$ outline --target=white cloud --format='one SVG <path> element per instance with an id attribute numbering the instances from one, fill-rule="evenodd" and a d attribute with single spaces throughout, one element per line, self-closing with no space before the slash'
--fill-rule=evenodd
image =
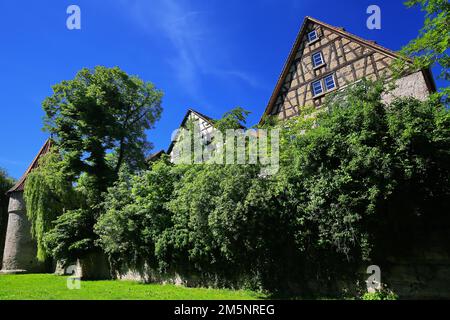
<path id="1" fill-rule="evenodd" d="M 166 62 L 170 65 L 179 82 L 191 96 L 198 100 L 204 101 L 201 88 L 202 76 L 211 75 L 231 81 L 239 80 L 255 87 L 260 86 L 256 78 L 242 70 L 236 70 L 229 66 L 233 64 L 228 60 L 232 53 L 226 52 L 228 44 L 219 43 L 217 35 L 218 28 L 207 21 L 208 13 L 203 11 L 192 10 L 186 1 L 176 0 L 155 0 L 149 1 L 139 0 L 133 2 L 127 1 L 123 2 L 123 7 L 128 9 L 133 18 L 144 31 L 157 39 L 162 36 L 169 40 L 175 50 L 168 58 Z"/>

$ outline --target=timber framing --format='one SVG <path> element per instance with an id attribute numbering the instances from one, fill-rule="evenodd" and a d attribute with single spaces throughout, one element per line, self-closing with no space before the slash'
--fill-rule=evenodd
<path id="1" fill-rule="evenodd" d="M 47 139 L 46 141 L 37 154 L 34 159 L 29 166 L 26 171 L 22 176 L 11 189 L 8 190 L 6 194 L 8 195 L 15 192 L 23 192 L 24 190 L 26 179 L 30 172 L 39 166 L 39 161 L 41 157 L 50 152 L 51 146 L 52 148 L 53 143 L 51 139 Z"/>
<path id="2" fill-rule="evenodd" d="M 308 104 L 318 107 L 324 102 L 324 97 L 327 93 L 343 87 L 359 80 L 364 77 L 372 79 L 388 78 L 392 76 L 390 66 L 393 60 L 400 58 L 412 63 L 411 59 L 405 57 L 372 41 L 366 40 L 348 32 L 344 29 L 332 26 L 311 17 L 306 17 L 304 20 L 277 82 L 260 122 L 268 115 L 279 115 L 281 119 L 286 119 L 299 113 L 299 108 Z M 312 95 L 311 83 L 322 78 L 333 73 L 337 88 L 317 95 Z M 436 91 L 435 85 L 430 69 L 422 69 L 422 74 L 429 92 Z M 311 61 L 313 53 L 321 52 L 325 63 L 314 68 Z M 307 33 L 316 30 L 320 39 L 316 39 L 312 44 L 307 42 Z"/>
<path id="3" fill-rule="evenodd" d="M 201 131 L 206 130 L 214 125 L 214 120 L 211 118 L 199 112 L 192 109 L 188 109 L 180 125 L 180 128 L 185 127 L 186 123 L 190 117 L 192 115 L 193 115 L 197 118 L 201 119 L 207 126 L 201 129 L 203 130 Z M 168 148 L 167 153 L 168 154 L 170 155 L 174 146 L 176 142 L 176 138 L 175 140 L 172 140 L 172 141 Z"/>

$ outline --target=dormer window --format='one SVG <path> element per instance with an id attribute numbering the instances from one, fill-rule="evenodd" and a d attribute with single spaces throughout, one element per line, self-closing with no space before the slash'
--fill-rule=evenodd
<path id="1" fill-rule="evenodd" d="M 318 38 L 317 30 L 314 30 L 308 33 L 308 42 L 310 43 L 314 42 L 319 39 Z"/>
<path id="2" fill-rule="evenodd" d="M 312 59 L 313 67 L 315 68 L 320 66 L 324 64 L 324 61 L 322 53 L 320 52 L 321 51 L 317 52 L 312 55 Z"/>

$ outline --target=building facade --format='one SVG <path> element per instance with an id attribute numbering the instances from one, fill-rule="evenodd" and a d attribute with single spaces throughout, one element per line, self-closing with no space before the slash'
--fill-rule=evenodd
<path id="1" fill-rule="evenodd" d="M 211 140 L 212 133 L 214 129 L 214 120 L 211 118 L 201 113 L 191 109 L 188 110 L 182 121 L 178 130 L 173 133 L 172 136 L 171 143 L 167 151 L 168 156 L 169 155 L 172 162 L 175 162 L 180 156 L 177 151 L 180 151 L 175 148 L 177 143 L 180 138 L 180 133 L 179 129 L 184 128 L 184 129 L 188 129 L 189 123 L 196 127 L 199 131 L 201 137 L 206 143 Z"/>
<path id="2" fill-rule="evenodd" d="M 393 77 L 390 68 L 393 61 L 400 57 L 397 53 L 383 47 L 372 41 L 365 40 L 346 31 L 342 28 L 335 27 L 310 17 L 306 17 L 282 71 L 272 95 L 262 117 L 269 115 L 276 116 L 280 119 L 288 119 L 299 114 L 302 106 L 314 106 L 319 108 L 328 94 L 341 89 L 364 78 L 375 80 L 382 78 L 389 79 Z M 423 99 L 436 89 L 431 73 L 428 69 L 423 69 L 408 74 L 396 82 L 398 88 L 383 97 L 388 102 L 396 96 L 410 96 Z M 408 59 L 407 63 L 412 63 Z"/>

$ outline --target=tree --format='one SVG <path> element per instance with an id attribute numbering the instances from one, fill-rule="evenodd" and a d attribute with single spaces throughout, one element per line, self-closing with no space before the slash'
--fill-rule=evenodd
<path id="1" fill-rule="evenodd" d="M 3 248 L 5 235 L 7 226 L 8 216 L 8 208 L 9 198 L 6 193 L 14 184 L 14 180 L 7 175 L 6 171 L 0 168 L 0 267 L 1 265 L 1 260 L 3 256 Z"/>
<path id="2" fill-rule="evenodd" d="M 144 81 L 135 76 L 130 76 L 117 67 L 113 68 L 98 66 L 93 70 L 83 69 L 77 73 L 74 79 L 53 86 L 53 95 L 43 101 L 45 129 L 51 133 L 60 162 L 55 163 L 57 171 L 53 177 L 48 174 L 52 170 L 37 171 L 36 175 L 42 174 L 42 178 L 45 184 L 39 186 L 38 179 L 31 179 L 30 198 L 35 199 L 30 204 L 29 214 L 33 221 L 33 231 L 40 243 L 41 253 L 51 253 L 53 257 L 65 261 L 81 257 L 81 255 L 99 249 L 95 242 L 98 236 L 94 233 L 94 225 L 103 212 L 102 202 L 104 193 L 114 184 L 122 167 L 125 166 L 133 172 L 145 168 L 145 155 L 150 146 L 146 139 L 146 130 L 153 128 L 154 124 L 160 117 L 162 110 L 161 104 L 162 92 L 156 89 L 152 83 Z M 65 193 L 54 192 L 67 184 L 71 185 L 71 197 L 76 198 L 75 205 L 66 206 L 64 199 Z M 42 199 L 50 197 L 55 197 L 54 206 L 45 209 Z M 49 222 L 44 225 L 40 221 L 44 218 Z"/>
<path id="3" fill-rule="evenodd" d="M 145 130 L 152 128 L 154 124 L 160 117 L 162 109 L 161 104 L 162 92 L 156 89 L 152 83 L 145 82 L 137 77 L 128 75 L 117 67 L 113 68 L 97 66 L 94 70 L 82 69 L 73 80 L 65 81 L 53 86 L 53 95 L 42 102 L 45 113 L 45 129 L 50 132 L 71 173 L 75 177 L 84 172 L 93 178 L 92 185 L 99 193 L 105 191 L 117 177 L 119 170 L 124 162 L 131 168 L 142 168 L 145 163 L 145 153 L 150 148 L 146 138 Z M 106 156 L 109 151 L 114 154 L 113 161 L 108 162 Z"/>
<path id="4" fill-rule="evenodd" d="M 172 225 L 170 212 L 165 208 L 165 204 L 171 199 L 175 183 L 180 176 L 176 168 L 169 163 L 167 155 L 163 155 L 161 159 L 152 164 L 151 169 L 137 175 L 132 175 L 125 167 L 120 171 L 119 180 L 109 189 L 104 201 L 105 211 L 94 228 L 99 236 L 98 242 L 109 257 L 114 269 L 119 269 L 125 265 L 132 267 L 141 267 L 146 264 L 156 268 L 160 267 L 159 262 L 154 256 L 160 234 Z"/>
<path id="5" fill-rule="evenodd" d="M 93 233 L 93 228 L 96 221 L 89 209 L 83 208 L 78 209 L 68 210 L 57 217 L 57 219 L 53 221 L 54 227 L 45 233 L 43 239 L 46 252 L 50 253 L 53 258 L 65 265 L 83 257 L 85 254 L 93 252 L 99 248 L 94 244 L 95 236 Z"/>
<path id="6" fill-rule="evenodd" d="M 382 85 L 364 81 L 351 87 L 326 103 L 328 112 L 317 113 L 314 127 L 307 123 L 308 119 L 301 117 L 284 124 L 280 178 L 282 190 L 286 190 L 286 206 L 296 211 L 296 237 L 299 247 L 317 256 L 325 250 L 327 259 L 339 252 L 338 260 L 344 257 L 353 263 L 377 257 L 381 260 L 389 253 L 396 255 L 406 254 L 411 247 L 424 246 L 431 234 L 430 230 L 445 243 L 449 224 L 450 174 L 450 112 L 438 102 L 432 99 L 423 102 L 410 98 L 397 99 L 388 106 L 381 102 Z M 326 260 L 321 260 L 322 270 Z M 345 265 L 341 260 L 336 266 Z"/>
<path id="7" fill-rule="evenodd" d="M 3 217 L 4 212 L 6 212 L 8 204 L 8 197 L 6 196 L 6 192 L 12 187 L 14 183 L 13 179 L 9 177 L 5 170 L 4 170 L 0 168 L 0 209 Z"/>
<path id="8" fill-rule="evenodd" d="M 246 123 L 246 119 L 250 112 L 240 107 L 236 107 L 231 110 L 223 115 L 221 119 L 214 121 L 214 127 L 224 133 L 228 129 L 240 129 L 244 128 L 244 124 Z"/>
<path id="9" fill-rule="evenodd" d="M 439 65 L 441 69 L 440 77 L 446 81 L 450 81 L 450 58 L 449 54 L 450 42 L 450 3 L 446 0 L 409 0 L 405 3 L 408 8 L 418 5 L 422 6 L 422 10 L 426 12 L 424 26 L 420 31 L 420 35 L 403 48 L 402 52 L 407 55 L 412 55 L 415 59 L 415 66 L 421 68 L 428 67 L 434 65 Z M 442 88 L 442 93 L 445 99 L 449 99 L 450 87 Z"/>

